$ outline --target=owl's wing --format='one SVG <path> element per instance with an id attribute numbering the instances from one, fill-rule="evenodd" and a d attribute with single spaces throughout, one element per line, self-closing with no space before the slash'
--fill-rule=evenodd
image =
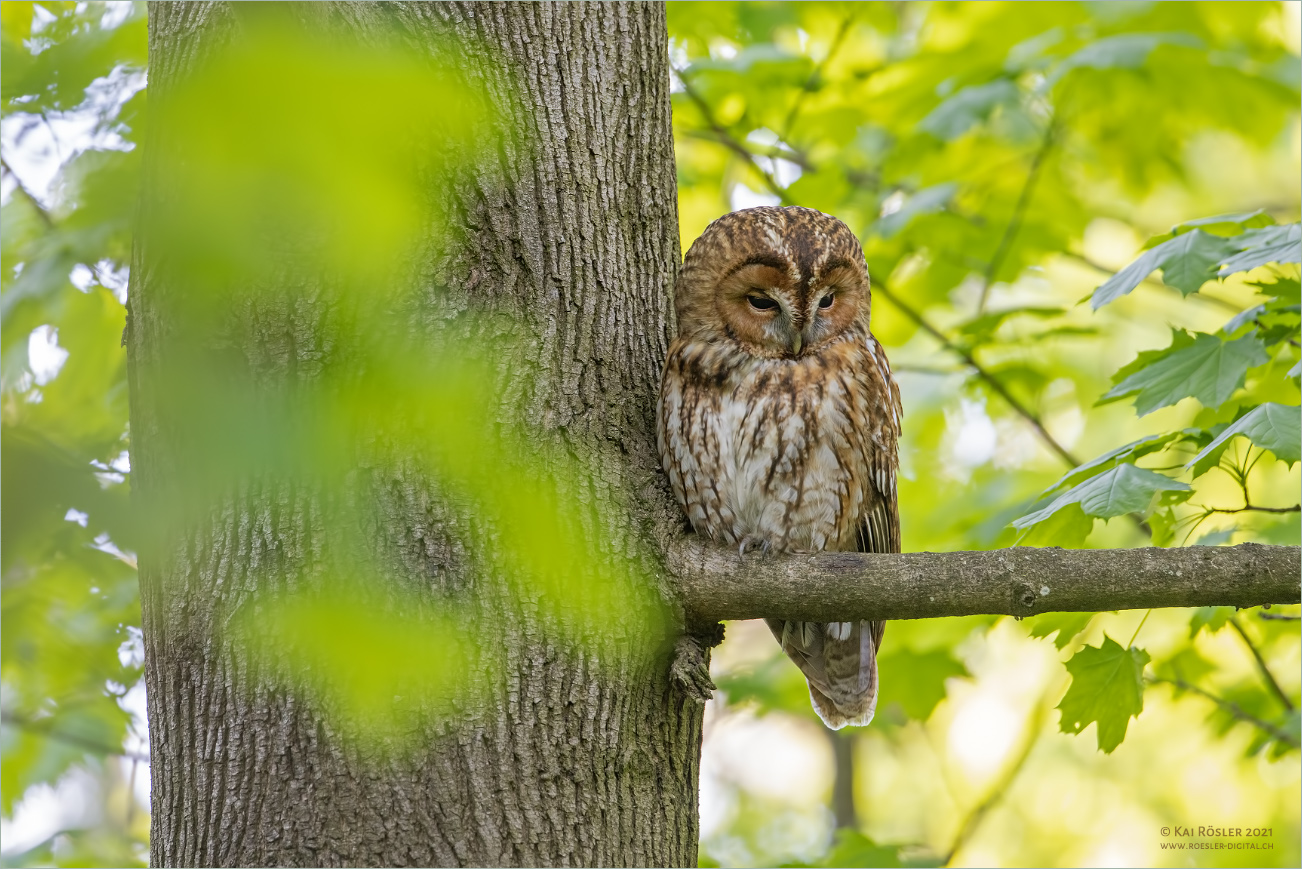
<path id="1" fill-rule="evenodd" d="M 874 337 L 868 336 L 867 343 L 870 360 L 864 373 L 869 397 L 869 406 L 863 438 L 868 471 L 860 520 L 857 531 L 857 550 L 862 552 L 897 553 L 901 551 L 897 485 L 898 445 L 902 407 L 898 387 L 891 376 L 884 352 Z"/>
<path id="2" fill-rule="evenodd" d="M 884 351 L 874 337 L 868 336 L 868 346 L 875 368 L 869 374 L 875 406 L 870 418 L 874 425 L 869 437 L 874 447 L 868 453 L 870 477 L 865 495 L 863 513 L 857 535 L 857 549 L 862 552 L 897 553 L 901 552 L 901 536 L 898 507 L 897 477 L 898 465 L 898 446 L 902 405 L 898 387 L 891 375 Z M 876 620 L 859 623 L 870 632 L 872 641 L 871 680 L 876 694 L 877 673 L 876 656 L 884 637 L 885 621 Z"/>

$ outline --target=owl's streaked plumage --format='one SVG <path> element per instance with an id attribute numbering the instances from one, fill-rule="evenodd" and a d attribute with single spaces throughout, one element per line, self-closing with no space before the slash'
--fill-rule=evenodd
<path id="1" fill-rule="evenodd" d="M 762 207 L 731 213 L 713 222 L 688 251 L 676 290 L 679 336 L 671 343 L 663 375 L 657 427 L 661 458 L 674 491 L 696 532 L 744 550 L 759 547 L 791 552 L 836 551 L 899 552 L 900 546 L 896 477 L 901 405 L 883 350 L 870 332 L 870 282 L 861 246 L 845 223 L 815 210 L 796 207 Z M 875 711 L 878 685 L 876 655 L 885 629 L 882 621 L 815 623 L 769 619 L 768 624 L 784 650 L 807 677 L 814 708 L 829 728 L 868 724 Z"/>

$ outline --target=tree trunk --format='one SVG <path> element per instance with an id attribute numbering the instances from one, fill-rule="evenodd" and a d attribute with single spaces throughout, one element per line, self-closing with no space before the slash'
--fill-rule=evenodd
<path id="1" fill-rule="evenodd" d="M 503 579 L 465 554 L 467 533 L 441 499 L 439 486 L 396 454 L 362 446 L 346 495 L 257 472 L 230 482 L 221 493 L 142 548 L 140 563 L 152 768 L 151 861 L 162 865 L 695 865 L 702 696 L 674 679 L 664 646 L 645 636 L 613 663 L 556 640 L 554 623 L 514 597 Z M 502 115 L 505 139 L 437 186 L 441 206 L 466 232 L 457 246 L 414 265 L 427 290 L 410 312 L 413 330 L 457 329 L 456 313 L 471 307 L 505 317 L 528 338 L 500 367 L 504 394 L 514 397 L 501 415 L 528 421 L 536 442 L 591 459 L 597 473 L 572 484 L 573 496 L 618 518 L 597 528 L 616 557 L 645 562 L 645 542 L 664 546 L 682 525 L 658 470 L 653 424 L 656 388 L 672 322 L 671 290 L 679 258 L 663 4 L 338 4 L 282 9 L 288 20 L 309 17 L 359 41 L 381 31 L 417 45 L 451 39 L 466 75 Z M 328 519 L 358 497 L 375 506 L 351 531 L 399 590 L 415 590 L 437 604 L 447 593 L 468 596 L 484 643 L 507 663 L 458 715 L 421 718 L 418 750 L 386 753 L 342 736 L 324 703 L 280 677 L 222 629 L 230 613 L 261 594 L 311 589 L 319 581 L 335 530 Z M 205 276 L 176 263 L 168 241 L 144 221 L 133 261 L 129 330 L 133 493 L 145 510 L 162 510 L 190 456 L 178 415 L 154 375 L 177 349 L 176 306 Z M 284 391 L 312 381 L 337 358 L 331 325 L 337 312 L 308 276 L 288 274 L 279 290 L 214 311 L 225 324 L 223 351 L 255 382 Z M 153 3 L 150 7 L 150 102 L 161 105 L 216 47 L 240 39 L 246 10 L 210 3 Z M 177 146 L 179 132 L 158 114 L 146 148 L 145 210 L 169 193 L 154 165 Z M 637 626 L 612 625 L 612 632 L 638 638 Z M 464 341 L 478 341 L 483 332 L 465 326 Z"/>

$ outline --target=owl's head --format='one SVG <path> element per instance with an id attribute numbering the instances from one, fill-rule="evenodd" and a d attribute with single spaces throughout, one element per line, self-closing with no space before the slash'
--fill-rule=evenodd
<path id="1" fill-rule="evenodd" d="M 733 341 L 752 354 L 769 358 L 794 358 L 814 352 L 858 320 L 867 327 L 870 307 L 869 279 L 862 249 L 854 234 L 842 221 L 812 209 L 800 207 L 760 207 L 730 213 L 712 222 L 687 252 L 675 295 L 680 334 L 712 342 Z"/>

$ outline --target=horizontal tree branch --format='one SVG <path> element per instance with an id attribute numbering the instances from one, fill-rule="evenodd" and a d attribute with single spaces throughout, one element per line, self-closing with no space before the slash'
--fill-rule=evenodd
<path id="1" fill-rule="evenodd" d="M 1022 547 L 988 551 L 888 554 L 844 553 L 739 555 L 737 551 L 685 535 L 672 545 L 667 555 L 669 568 L 678 578 L 686 612 L 691 622 L 769 618 L 815 621 L 870 619 L 910 619 L 999 613 L 1021 617 L 1056 611 L 1088 612 L 1146 608 L 1230 605 L 1244 608 L 1268 604 L 1296 604 L 1302 596 L 1299 569 L 1302 552 L 1298 547 L 1246 543 L 1233 547 L 1197 546 L 1171 549 L 1073 550 Z"/>

